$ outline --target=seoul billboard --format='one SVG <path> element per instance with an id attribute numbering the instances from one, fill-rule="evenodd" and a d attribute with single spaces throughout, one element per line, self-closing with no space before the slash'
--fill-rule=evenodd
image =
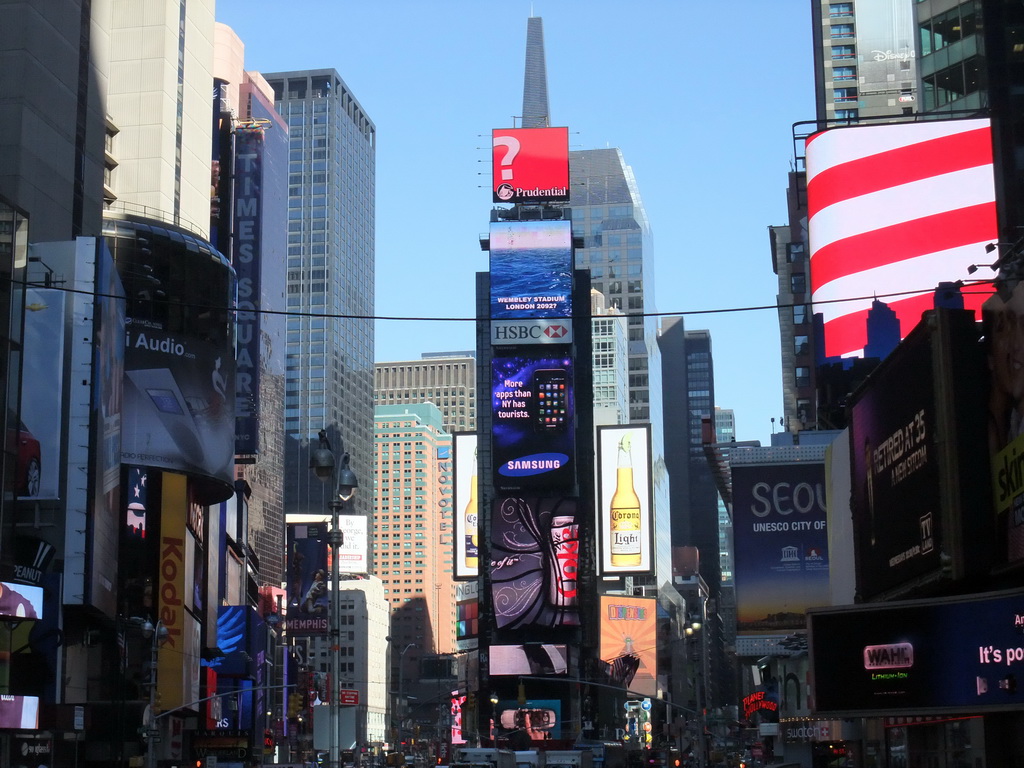
<path id="1" fill-rule="evenodd" d="M 580 602 L 577 583 L 579 562 L 579 515 L 577 499 L 568 498 L 537 498 L 513 497 L 494 500 L 490 524 L 490 601 L 498 630 L 528 628 L 550 628 L 578 626 L 580 622 Z"/>
<path id="2" fill-rule="evenodd" d="M 820 715 L 857 716 L 967 712 L 1020 708 L 1018 682 L 1024 673 L 1024 645 L 1020 618 L 1024 613 L 1024 593 L 1019 591 L 968 595 L 950 599 L 891 602 L 862 606 L 815 610 L 808 613 L 809 643 L 815 712 Z"/>
<path id="3" fill-rule="evenodd" d="M 896 313 L 904 337 L 918 324 L 923 312 L 933 306 L 933 292 L 940 282 L 958 282 L 970 274 L 969 267 L 985 257 L 985 245 L 998 240 L 990 121 L 986 119 L 949 120 L 836 128 L 813 135 L 806 145 L 810 280 L 814 312 L 824 316 L 825 355 L 829 357 L 860 356 L 867 341 L 866 319 L 874 297 L 883 298 Z M 991 288 L 976 283 L 964 295 L 965 307 L 978 313 Z"/>
<path id="4" fill-rule="evenodd" d="M 494 487 L 505 490 L 545 489 L 570 489 L 574 483 L 575 465 L 573 362 L 571 357 L 532 353 L 521 347 L 517 355 L 492 358 L 492 454 Z"/>
<path id="5" fill-rule="evenodd" d="M 653 519 L 650 425 L 598 427 L 598 460 L 599 536 L 602 573 L 606 575 L 648 573 L 652 567 L 653 535 Z"/>
<path id="6" fill-rule="evenodd" d="M 573 260 L 571 222 L 567 220 L 550 221 L 501 221 L 490 224 L 490 311 L 492 322 L 533 318 L 570 318 L 572 313 Z M 534 343 L 528 332 L 509 339 L 506 343 Z"/>
<path id="7" fill-rule="evenodd" d="M 732 467 L 734 549 L 735 553 L 734 575 L 738 634 L 758 634 L 788 632 L 804 629 L 804 615 L 807 609 L 829 604 L 829 565 L 824 462 L 745 465 L 735 463 Z"/>
<path id="8" fill-rule="evenodd" d="M 492 203 L 539 203 L 569 201 L 569 148 L 567 127 L 549 127 L 551 128 L 496 129 L 492 130 Z"/>

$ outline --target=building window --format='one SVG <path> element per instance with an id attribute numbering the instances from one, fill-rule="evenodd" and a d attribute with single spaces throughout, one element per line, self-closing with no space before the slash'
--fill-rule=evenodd
<path id="1" fill-rule="evenodd" d="M 806 335 L 798 335 L 794 337 L 794 354 L 799 356 L 809 354 L 809 337 Z"/>
<path id="2" fill-rule="evenodd" d="M 829 8 L 829 12 L 830 18 L 847 16 L 851 16 L 853 12 L 852 3 L 848 2 L 842 2 L 838 3 L 830 3 Z"/>
<path id="3" fill-rule="evenodd" d="M 838 121 L 855 121 L 859 118 L 859 113 L 857 109 L 837 109 L 835 112 L 835 119 Z"/>
<path id="4" fill-rule="evenodd" d="M 787 244 L 786 248 L 787 256 L 787 263 L 793 263 L 802 262 L 805 257 L 805 243 L 796 242 Z"/>
<path id="5" fill-rule="evenodd" d="M 858 99 L 857 89 L 853 87 L 833 88 L 833 98 L 835 102 L 854 102 Z"/>
<path id="6" fill-rule="evenodd" d="M 795 386 L 799 388 L 810 386 L 810 368 L 807 366 L 796 366 L 794 370 L 795 374 Z"/>
<path id="7" fill-rule="evenodd" d="M 833 68 L 833 81 L 852 81 L 856 79 L 856 68 L 852 66 L 838 66 Z"/>
<path id="8" fill-rule="evenodd" d="M 806 275 L 803 273 L 795 273 L 790 276 L 791 288 L 791 293 L 798 295 L 803 295 L 806 291 Z"/>
<path id="9" fill-rule="evenodd" d="M 808 320 L 807 305 L 800 304 L 792 307 L 793 313 L 792 311 L 793 323 L 796 325 L 800 325 L 805 324 Z"/>
<path id="10" fill-rule="evenodd" d="M 854 59 L 856 54 L 853 45 L 833 45 L 831 51 L 831 57 L 833 60 Z"/>
<path id="11" fill-rule="evenodd" d="M 832 24 L 830 28 L 830 37 L 833 39 L 841 39 L 854 37 L 854 28 L 853 24 Z"/>

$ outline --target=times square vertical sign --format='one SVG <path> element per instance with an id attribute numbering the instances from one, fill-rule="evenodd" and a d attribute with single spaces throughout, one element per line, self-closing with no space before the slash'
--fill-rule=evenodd
<path id="1" fill-rule="evenodd" d="M 258 453 L 259 402 L 260 306 L 261 301 L 260 256 L 261 249 L 260 232 L 262 209 L 262 180 L 264 137 L 262 128 L 238 128 L 235 135 L 235 152 L 234 237 L 232 243 L 232 262 L 237 274 L 236 355 L 236 453 L 241 455 Z"/>

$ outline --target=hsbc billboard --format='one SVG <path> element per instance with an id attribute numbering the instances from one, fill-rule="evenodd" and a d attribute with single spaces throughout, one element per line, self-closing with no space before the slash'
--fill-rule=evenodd
<path id="1" fill-rule="evenodd" d="M 564 344 L 573 342 L 572 326 L 570 320 L 526 319 L 520 320 L 492 320 L 491 325 L 491 345 L 550 344 Z"/>

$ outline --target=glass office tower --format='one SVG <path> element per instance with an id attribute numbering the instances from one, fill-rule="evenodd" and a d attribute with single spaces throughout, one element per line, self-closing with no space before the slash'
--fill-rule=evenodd
<path id="1" fill-rule="evenodd" d="M 264 74 L 275 92 L 275 106 L 289 125 L 287 286 L 286 385 L 285 404 L 285 512 L 315 514 L 324 511 L 330 489 L 309 471 L 309 444 L 320 428 L 326 429 L 339 461 L 342 443 L 351 456 L 351 468 L 369 486 L 373 456 L 373 373 L 374 329 L 372 319 L 374 307 L 375 126 L 335 70 L 325 69 Z M 372 493 L 356 494 L 354 512 L 365 514 L 369 511 Z"/>

